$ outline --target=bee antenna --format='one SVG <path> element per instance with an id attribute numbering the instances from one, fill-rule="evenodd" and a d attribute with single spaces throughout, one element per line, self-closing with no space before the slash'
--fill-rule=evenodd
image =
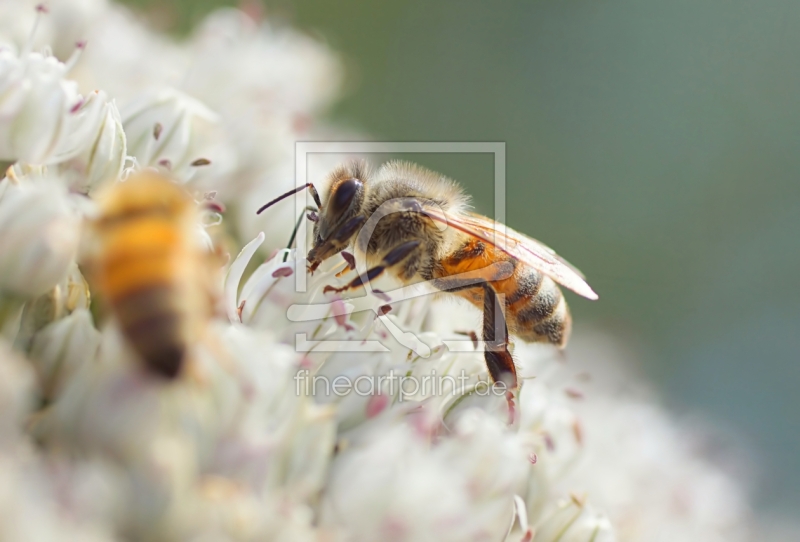
<path id="1" fill-rule="evenodd" d="M 257 214 L 261 214 L 265 210 L 274 204 L 282 200 L 307 188 L 309 188 L 313 198 L 318 208 L 323 208 L 317 191 L 313 184 L 314 183 L 307 183 L 291 190 L 267 203 L 257 210 Z"/>

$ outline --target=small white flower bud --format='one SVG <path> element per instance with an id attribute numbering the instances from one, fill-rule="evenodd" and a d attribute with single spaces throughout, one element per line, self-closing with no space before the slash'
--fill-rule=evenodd
<path id="1" fill-rule="evenodd" d="M 13 441 L 19 433 L 19 426 L 23 417 L 32 406 L 32 399 L 33 375 L 28 364 L 11 351 L 10 345 L 0 341 L 0 413 L 0 444 L 4 444 L 9 441 Z"/>
<path id="2" fill-rule="evenodd" d="M 93 28 L 108 11 L 108 0 L 7 0 L 0 2 L 0 46 L 18 51 L 31 46 L 36 50 L 48 47 L 52 48 L 54 55 L 62 59 L 68 58 L 72 53 L 76 42 L 87 38 Z M 35 27 L 35 32 L 30 31 Z"/>
<path id="3" fill-rule="evenodd" d="M 0 293 L 20 297 L 31 297 L 40 295 L 56 285 L 64 276 L 75 257 L 79 242 L 80 218 L 69 201 L 69 197 L 63 187 L 52 179 L 43 179 L 38 182 L 7 186 L 0 202 L 0 252 L 3 256 L 0 260 Z M 0 184 L 10 184 L 10 179 L 3 179 Z"/>
<path id="4" fill-rule="evenodd" d="M 573 496 L 569 499 L 558 503 L 557 508 L 549 515 L 544 518 L 535 528 L 535 542 L 614 542 L 616 538 L 610 522 L 605 516 L 595 512 L 581 499 Z"/>
<path id="5" fill-rule="evenodd" d="M 170 171 L 175 177 L 186 181 L 190 180 L 199 168 L 209 167 L 211 161 L 202 153 L 207 147 L 212 127 L 218 120 L 217 115 L 202 103 L 179 91 L 168 89 L 155 94 L 147 95 L 124 108 L 122 112 L 122 120 L 128 143 L 128 153 L 137 159 L 140 166 L 162 168 Z"/>
<path id="6" fill-rule="evenodd" d="M 57 163 L 75 156 L 90 145 L 103 109 L 102 100 L 86 100 L 77 92 L 77 83 L 63 78 L 70 67 L 51 56 L 25 52 L 20 58 L 7 50 L 1 50 L 0 55 L 0 88 L 5 89 L 0 98 L 0 160 L 45 164 Z"/>
<path id="7" fill-rule="evenodd" d="M 95 358 L 101 337 L 99 332 L 94 328 L 91 315 L 86 309 L 79 309 L 68 316 L 48 325 L 34 335 L 29 355 L 37 369 L 43 398 L 52 399 L 57 395 L 64 382 L 72 376 L 81 364 L 90 362 Z"/>
<path id="8" fill-rule="evenodd" d="M 236 9 L 220 9 L 211 13 L 198 26 L 191 39 L 192 47 L 199 60 L 194 62 L 186 77 L 185 87 L 215 108 L 237 115 L 255 115 L 260 121 L 275 116 L 289 117 L 313 114 L 329 105 L 338 95 L 343 82 L 341 62 L 327 46 L 312 38 L 291 29 L 268 24 L 255 24 L 251 17 Z M 241 98 L 231 101 L 231 94 Z M 261 99 L 266 93 L 268 100 Z"/>
<path id="9" fill-rule="evenodd" d="M 275 462 L 283 467 L 270 471 L 271 481 L 275 487 L 286 487 L 289 494 L 301 500 L 310 498 L 320 492 L 323 488 L 336 437 L 336 423 L 334 409 L 328 406 L 319 406 L 310 404 L 310 400 L 301 403 L 285 430 L 285 438 L 277 446 Z"/>
<path id="10" fill-rule="evenodd" d="M 194 490 L 197 473 L 197 463 L 189 440 L 173 433 L 150 436 L 137 461 L 125 463 L 124 477 L 120 486 L 127 534 L 136 540 L 197 540 L 189 535 L 200 511 L 197 507 L 198 499 Z"/>
<path id="11" fill-rule="evenodd" d="M 72 262 L 65 276 L 57 285 L 37 298 L 25 304 L 21 319 L 20 328 L 14 346 L 24 351 L 28 351 L 33 335 L 49 324 L 66 316 L 79 309 L 89 309 L 90 295 L 88 284 L 78 268 L 77 264 Z"/>
<path id="12" fill-rule="evenodd" d="M 61 170 L 67 178 L 71 189 L 84 193 L 89 193 L 96 188 L 106 183 L 113 182 L 120 177 L 127 154 L 127 142 L 120 115 L 116 105 L 113 101 L 108 101 L 104 92 L 94 93 L 88 98 L 86 106 L 90 106 L 90 102 L 97 101 L 102 103 L 102 113 L 94 134 L 91 144 L 75 157 L 61 166 Z"/>
<path id="13" fill-rule="evenodd" d="M 291 503 L 279 493 L 262 496 L 257 492 L 249 489 L 247 484 L 237 483 L 221 476 L 203 476 L 199 481 L 197 490 L 202 508 L 198 512 L 191 520 L 192 532 L 198 534 L 188 539 L 198 542 L 218 540 L 240 541 L 255 540 L 285 540 L 295 542 L 318 542 L 322 539 L 311 526 L 313 516 L 310 507 Z"/>

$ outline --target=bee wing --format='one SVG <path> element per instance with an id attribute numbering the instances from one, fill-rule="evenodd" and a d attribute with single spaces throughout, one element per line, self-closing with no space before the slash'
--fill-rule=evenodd
<path id="1" fill-rule="evenodd" d="M 438 209 L 432 209 L 426 206 L 424 212 L 433 219 L 451 226 L 500 250 L 512 257 L 546 274 L 556 282 L 582 296 L 592 300 L 598 299 L 598 296 L 586 282 L 582 273 L 565 260 L 556 254 L 554 250 L 542 243 L 504 225 L 504 232 L 497 228 L 498 223 L 486 217 L 472 213 L 447 214 Z"/>

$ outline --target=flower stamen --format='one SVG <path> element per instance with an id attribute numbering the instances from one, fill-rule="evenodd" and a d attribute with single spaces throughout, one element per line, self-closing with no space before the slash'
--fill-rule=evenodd
<path id="1" fill-rule="evenodd" d="M 30 33 L 28 39 L 20 51 L 20 57 L 26 56 L 32 52 L 35 38 L 40 22 L 42 14 L 47 14 L 49 11 L 46 5 L 42 4 L 38 4 L 36 7 L 36 16 Z"/>
<path id="2" fill-rule="evenodd" d="M 85 101 L 82 97 L 76 104 L 71 107 L 69 112 L 72 114 L 76 114 L 81 108 L 84 105 Z"/>
<path id="3" fill-rule="evenodd" d="M 80 58 L 81 55 L 86 46 L 86 41 L 78 41 L 75 45 L 75 49 L 67 60 L 65 64 L 65 73 L 70 71 L 76 64 Z"/>

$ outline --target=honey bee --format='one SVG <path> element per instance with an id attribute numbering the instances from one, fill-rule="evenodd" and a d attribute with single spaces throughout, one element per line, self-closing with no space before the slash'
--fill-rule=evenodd
<path id="1" fill-rule="evenodd" d="M 111 186 L 100 198 L 100 214 L 91 225 L 91 244 L 88 264 L 92 281 L 118 321 L 124 337 L 149 370 L 168 379 L 177 377 L 186 361 L 190 345 L 199 340 L 205 323 L 214 311 L 215 298 L 205 293 L 213 292 L 214 268 L 208 264 L 208 252 L 203 248 L 196 228 L 198 224 L 197 205 L 184 189 L 154 172 L 142 172 Z"/>
<path id="2" fill-rule="evenodd" d="M 374 175 L 365 162 L 353 162 L 340 167 L 330 174 L 330 193 L 324 205 L 312 182 L 284 194 L 260 208 L 258 213 L 285 198 L 308 187 L 317 207 L 306 216 L 313 221 L 313 245 L 307 255 L 309 271 L 313 272 L 323 261 L 349 248 L 366 259 L 367 270 L 342 287 L 327 286 L 324 290 L 340 292 L 356 288 L 388 271 L 405 284 L 426 281 L 437 290 L 462 297 L 483 311 L 484 356 L 490 376 L 494 382 L 502 381 L 513 390 L 518 384 L 515 365 L 508 348 L 508 332 L 527 342 L 545 342 L 564 347 L 571 329 L 571 315 L 557 283 L 589 299 L 598 299 L 580 272 L 541 243 L 468 210 L 468 198 L 455 182 L 439 174 L 408 162 L 396 161 L 384 164 Z"/>

